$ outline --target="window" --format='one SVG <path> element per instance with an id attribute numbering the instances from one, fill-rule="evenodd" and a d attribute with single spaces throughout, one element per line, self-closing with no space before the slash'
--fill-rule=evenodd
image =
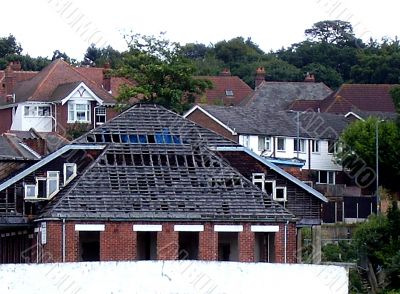
<path id="1" fill-rule="evenodd" d="M 226 97 L 227 96 L 234 96 L 233 90 L 225 90 Z"/>
<path id="2" fill-rule="evenodd" d="M 286 142 L 285 138 L 277 138 L 277 151 L 285 151 L 286 149 Z"/>
<path id="3" fill-rule="evenodd" d="M 181 260 L 197 260 L 198 258 L 199 244 L 199 233 L 197 232 L 179 232 L 178 241 L 179 248 L 178 253 L 178 258 Z"/>
<path id="4" fill-rule="evenodd" d="M 68 121 L 69 123 L 80 122 L 84 122 L 89 123 L 90 121 L 90 104 L 86 103 L 81 103 L 69 102 L 68 105 Z"/>
<path id="5" fill-rule="evenodd" d="M 335 172 L 333 171 L 318 171 L 318 183 L 321 184 L 335 184 Z"/>
<path id="6" fill-rule="evenodd" d="M 36 177 L 36 185 L 30 184 L 25 184 L 25 197 L 29 199 L 31 198 L 40 199 L 48 199 L 55 195 L 59 190 L 59 171 L 47 171 L 47 177 Z"/>
<path id="7" fill-rule="evenodd" d="M 102 106 L 95 108 L 95 119 L 96 125 L 101 125 L 105 123 L 106 121 L 106 108 Z"/>
<path id="8" fill-rule="evenodd" d="M 312 140 L 312 153 L 319 153 L 320 151 L 319 152 L 320 148 L 320 141 L 318 140 Z"/>
<path id="9" fill-rule="evenodd" d="M 241 137 L 243 138 L 243 146 L 245 147 L 249 147 L 250 145 L 250 136 L 246 135 L 245 135 Z"/>
<path id="10" fill-rule="evenodd" d="M 267 181 L 265 181 L 265 191 L 268 195 L 273 196 L 274 194 L 276 182 L 271 180 Z"/>
<path id="11" fill-rule="evenodd" d="M 331 154 L 336 153 L 337 149 L 336 151 L 336 144 L 334 140 L 328 140 L 328 153 Z"/>
<path id="12" fill-rule="evenodd" d="M 96 231 L 80 231 L 79 234 L 79 261 L 87 262 L 96 261 L 100 261 L 100 232 Z"/>
<path id="13" fill-rule="evenodd" d="M 64 176 L 64 185 L 68 184 L 77 174 L 77 165 L 74 163 L 65 163 L 64 166 L 63 174 Z"/>
<path id="14" fill-rule="evenodd" d="M 270 151 L 270 146 L 271 138 L 269 137 L 263 136 L 259 136 L 258 139 L 258 150 L 261 151 Z"/>
<path id="15" fill-rule="evenodd" d="M 275 192 L 275 194 L 273 199 L 277 201 L 286 201 L 287 197 L 287 192 L 286 187 L 276 187 Z"/>
<path id="16" fill-rule="evenodd" d="M 46 194 L 47 198 L 51 197 L 59 191 L 59 172 L 57 171 L 48 171 L 47 174 L 47 192 Z"/>
<path id="17" fill-rule="evenodd" d="M 232 232 L 218 232 L 218 260 L 221 261 L 238 261 L 239 259 L 238 244 L 238 233 Z"/>
<path id="18" fill-rule="evenodd" d="M 46 117 L 50 116 L 51 111 L 50 106 L 45 105 L 39 106 L 34 106 L 30 105 L 28 106 L 24 106 L 24 116 L 27 117 Z"/>
<path id="19" fill-rule="evenodd" d="M 36 198 L 37 196 L 37 194 L 36 185 L 29 184 L 25 184 L 25 189 L 24 187 L 25 193 L 25 198 Z"/>
<path id="20" fill-rule="evenodd" d="M 141 231 L 137 232 L 137 259 L 140 260 L 156 260 L 157 258 L 157 232 L 147 231 Z"/>
<path id="21" fill-rule="evenodd" d="M 265 175 L 262 173 L 254 173 L 252 176 L 252 180 L 253 184 L 260 188 L 264 193 L 265 191 Z"/>
<path id="22" fill-rule="evenodd" d="M 297 139 L 294 139 L 294 151 L 298 151 L 304 153 L 305 151 L 305 140 L 303 139 L 299 139 L 299 143 Z M 299 150 L 297 150 L 297 148 L 299 145 Z"/>

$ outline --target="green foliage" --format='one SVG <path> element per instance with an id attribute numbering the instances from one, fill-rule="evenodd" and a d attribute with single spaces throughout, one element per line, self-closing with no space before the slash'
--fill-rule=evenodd
<path id="1" fill-rule="evenodd" d="M 395 86 L 390 90 L 390 94 L 393 100 L 397 112 L 400 113 L 400 86 Z"/>
<path id="2" fill-rule="evenodd" d="M 340 74 L 334 69 L 332 67 L 317 63 L 311 63 L 303 67 L 303 71 L 308 72 L 314 74 L 316 78 L 316 82 L 323 82 L 330 87 L 334 89 L 337 89 L 343 82 L 343 80 Z"/>
<path id="3" fill-rule="evenodd" d="M 110 63 L 111 68 L 117 68 L 121 66 L 121 62 L 122 54 L 118 51 L 109 46 L 105 48 L 96 48 L 95 44 L 91 44 L 87 49 L 85 54 L 84 59 L 80 64 L 95 67 L 103 67 L 106 63 Z"/>
<path id="4" fill-rule="evenodd" d="M 337 154 L 337 159 L 345 166 L 349 166 L 351 162 L 360 161 L 365 162 L 367 166 L 372 168 L 376 166 L 376 146 L 375 142 L 376 138 L 376 126 L 378 123 L 379 143 L 379 159 L 380 185 L 393 191 L 397 191 L 400 187 L 398 179 L 400 175 L 400 133 L 399 128 L 395 122 L 389 121 L 378 122 L 378 119 L 371 117 L 364 121 L 356 121 L 349 125 L 341 135 L 340 140 L 343 146 L 343 151 Z"/>
<path id="5" fill-rule="evenodd" d="M 340 241 L 336 244 L 331 243 L 326 245 L 322 247 L 322 261 L 329 262 L 355 262 L 357 259 L 357 251 L 355 247 L 352 243 L 345 241 Z"/>
<path id="6" fill-rule="evenodd" d="M 121 89 L 119 97 L 117 97 L 118 103 L 123 106 L 129 104 L 132 100 L 132 98 L 139 97 L 145 102 L 159 104 L 180 113 L 187 109 L 194 100 L 195 95 L 203 94 L 204 90 L 211 87 L 211 82 L 193 77 L 195 69 L 191 61 L 183 56 L 180 45 L 165 39 L 162 34 L 158 37 L 135 34 L 125 36 L 128 44 L 129 50 L 123 54 L 123 59 L 122 66 L 117 73 L 136 81 L 136 85 L 132 87 L 126 86 Z"/>
<path id="7" fill-rule="evenodd" d="M 365 255 L 371 262 L 375 268 L 382 267 L 386 275 L 386 289 L 400 289 L 400 234 L 399 230 L 400 224 L 400 212 L 395 201 L 393 203 L 387 216 L 382 215 L 376 216 L 374 215 L 369 217 L 368 221 L 360 225 L 357 229 L 354 236 L 355 244 L 360 253 Z"/>
<path id="8" fill-rule="evenodd" d="M 87 132 L 92 128 L 90 124 L 84 123 L 75 122 L 74 124 L 68 126 L 66 130 L 66 138 L 69 140 L 73 140 L 79 137 Z"/>
<path id="9" fill-rule="evenodd" d="M 354 41 L 355 37 L 351 23 L 349 22 L 338 20 L 324 20 L 313 24 L 312 28 L 305 30 L 305 34 L 308 38 L 310 40 L 327 43 L 341 45 L 347 45 Z"/>

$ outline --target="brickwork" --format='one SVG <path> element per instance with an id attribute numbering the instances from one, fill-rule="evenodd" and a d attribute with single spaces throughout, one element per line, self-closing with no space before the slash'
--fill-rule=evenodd
<path id="1" fill-rule="evenodd" d="M 245 224 L 243 232 L 239 232 L 239 261 L 242 262 L 254 262 L 254 256 L 255 236 L 253 232 L 251 232 L 251 228 L 249 224 Z"/>
<path id="2" fill-rule="evenodd" d="M 134 223 L 126 222 L 96 222 L 96 224 L 105 224 L 105 231 L 100 232 L 100 260 L 105 261 L 128 260 L 136 260 L 137 256 L 136 239 L 137 241 L 137 233 L 133 231 L 132 227 Z M 174 223 L 162 223 L 163 227 L 163 231 L 157 233 L 157 259 L 162 260 L 174 260 L 178 259 L 179 242 L 179 233 L 174 230 Z M 42 255 L 52 257 L 45 262 L 62 262 L 62 222 L 51 221 L 47 223 L 47 244 L 42 247 Z M 199 260 L 217 260 L 218 256 L 218 233 L 213 230 L 214 223 L 204 223 L 204 232 L 199 232 Z M 239 261 L 244 262 L 254 262 L 255 238 L 255 234 L 251 231 L 250 224 L 243 224 L 244 230 L 238 234 L 239 238 L 238 242 L 239 250 Z M 72 222 L 66 221 L 66 262 L 74 262 L 79 261 L 79 232 L 75 231 L 75 224 L 82 224 L 86 222 Z M 296 226 L 293 222 L 287 225 L 286 254 L 286 259 L 287 263 L 296 263 Z M 279 230 L 275 235 L 275 262 L 284 263 L 285 259 L 285 224 L 280 223 Z"/>
<path id="3" fill-rule="evenodd" d="M 204 231 L 199 233 L 199 259 L 202 260 L 216 261 L 218 258 L 218 235 L 215 231 L 214 233 L 213 225 L 207 222 L 204 226 Z"/>

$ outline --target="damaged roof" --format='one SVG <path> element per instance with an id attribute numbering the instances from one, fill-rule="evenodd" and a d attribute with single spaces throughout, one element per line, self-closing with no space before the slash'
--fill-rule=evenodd
<path id="1" fill-rule="evenodd" d="M 155 220 L 220 221 L 275 221 L 294 220 L 294 216 L 282 206 L 274 201 L 266 194 L 262 192 L 225 161 L 207 147 L 212 146 L 237 146 L 237 144 L 198 126 L 176 114 L 160 106 L 145 104 L 137 104 L 117 117 L 76 140 L 73 144 L 97 144 L 106 145 L 104 150 L 87 169 L 54 197 L 44 209 L 42 217 L 74 218 L 81 219 L 136 219 L 151 221 Z"/>

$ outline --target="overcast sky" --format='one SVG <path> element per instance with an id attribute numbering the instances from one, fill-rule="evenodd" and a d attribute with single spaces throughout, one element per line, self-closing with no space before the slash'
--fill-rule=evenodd
<path id="1" fill-rule="evenodd" d="M 165 30 L 168 39 L 182 43 L 195 42 L 208 44 L 230 39 L 237 36 L 249 37 L 265 51 L 274 50 L 304 40 L 304 30 L 311 27 L 313 23 L 321 20 L 334 19 L 348 20 L 352 23 L 357 36 L 367 41 L 370 37 L 378 40 L 385 36 L 393 38 L 397 35 L 400 24 L 399 10 L 400 4 L 398 0 L 363 1 L 327 0 L 302 0 L 298 1 L 280 0 L 276 1 L 260 0 L 241 1 L 237 0 L 149 0 L 145 1 L 121 0 L 34 0 L 14 0 L 1 2 L 0 31 L 0 38 L 12 33 L 22 45 L 24 52 L 34 56 L 46 56 L 51 57 L 54 50 L 64 51 L 70 56 L 80 60 L 90 43 L 94 43 L 98 46 L 109 45 L 121 51 L 126 47 L 122 35 L 132 30 L 139 33 L 156 35 Z"/>

